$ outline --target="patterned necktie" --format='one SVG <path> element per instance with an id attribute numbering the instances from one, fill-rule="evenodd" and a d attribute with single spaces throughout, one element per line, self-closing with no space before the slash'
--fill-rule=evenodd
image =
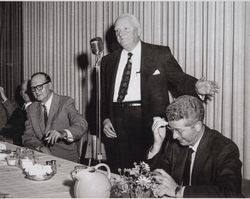
<path id="1" fill-rule="evenodd" d="M 44 122 L 46 128 L 48 117 L 48 115 L 46 107 L 44 104 L 42 104 L 44 117 Z"/>
<path id="2" fill-rule="evenodd" d="M 131 69 L 132 65 L 131 58 L 133 54 L 129 52 L 128 54 L 128 58 L 127 63 L 124 69 L 122 78 L 121 83 L 119 89 L 118 95 L 117 102 L 122 102 L 125 97 L 127 93 L 129 83 L 131 74 Z"/>
<path id="3" fill-rule="evenodd" d="M 192 153 L 194 152 L 192 148 L 189 148 L 188 151 L 187 159 L 186 159 L 184 171 L 183 178 L 183 186 L 189 185 L 190 179 L 190 169 L 191 163 Z"/>

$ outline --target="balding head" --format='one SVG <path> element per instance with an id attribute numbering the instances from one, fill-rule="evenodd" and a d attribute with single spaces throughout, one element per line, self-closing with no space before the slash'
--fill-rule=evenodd
<path id="1" fill-rule="evenodd" d="M 141 31 L 141 27 L 139 21 L 135 16 L 128 14 L 123 14 L 118 17 L 115 23 L 115 31 L 118 43 L 126 50 L 128 51 L 132 51 L 138 43 L 140 40 Z"/>

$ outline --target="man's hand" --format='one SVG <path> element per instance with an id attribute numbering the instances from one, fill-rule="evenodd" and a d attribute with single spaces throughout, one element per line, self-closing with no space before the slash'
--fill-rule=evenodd
<path id="1" fill-rule="evenodd" d="M 149 151 L 148 156 L 147 158 L 150 159 L 153 157 L 160 151 L 161 147 L 166 135 L 166 128 L 165 126 L 169 124 L 162 118 L 160 117 L 154 117 L 153 120 L 154 121 L 152 127 L 152 129 L 154 137 L 154 142 Z"/>
<path id="2" fill-rule="evenodd" d="M 168 122 L 165 121 L 165 119 L 158 117 L 154 117 L 153 120 L 154 121 L 152 127 L 152 129 L 154 137 L 154 146 L 155 144 L 157 145 L 161 145 L 164 140 L 164 139 L 166 135 L 166 125 L 168 125 Z"/>
<path id="3" fill-rule="evenodd" d="M 7 97 L 6 97 L 4 88 L 0 86 L 0 98 L 1 98 L 3 102 L 7 100 Z"/>
<path id="4" fill-rule="evenodd" d="M 210 96 L 214 96 L 216 92 L 217 94 L 219 89 L 219 88 L 218 84 L 214 81 L 209 81 L 205 80 L 205 77 L 200 78 L 198 81 L 197 81 L 195 85 L 197 93 L 197 94 L 202 95 L 208 95 L 210 98 Z"/>
<path id="5" fill-rule="evenodd" d="M 153 173 L 154 176 L 153 177 L 159 185 L 158 185 L 156 190 L 154 190 L 154 194 L 159 197 L 169 196 L 172 197 L 176 197 L 175 189 L 179 186 L 174 180 L 171 176 L 162 169 L 156 169 Z M 180 194 L 179 197 L 181 196 Z"/>
<path id="6" fill-rule="evenodd" d="M 105 134 L 108 138 L 116 138 L 117 136 L 117 134 L 116 134 L 112 124 L 110 120 L 110 118 L 109 120 L 108 118 L 104 120 L 103 123 L 103 130 Z"/>
<path id="7" fill-rule="evenodd" d="M 63 139 L 66 135 L 67 137 L 67 133 L 63 131 L 61 132 L 60 132 L 56 130 L 50 130 L 46 133 L 44 141 L 49 145 L 53 145 L 55 143 L 60 139 Z"/>

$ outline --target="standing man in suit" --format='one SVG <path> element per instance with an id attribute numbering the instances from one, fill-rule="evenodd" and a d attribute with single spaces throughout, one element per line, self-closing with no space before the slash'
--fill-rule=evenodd
<path id="1" fill-rule="evenodd" d="M 52 84 L 50 76 L 43 72 L 39 72 L 32 75 L 31 80 L 31 89 L 37 102 L 32 103 L 27 110 L 27 119 L 25 126 L 25 131 L 23 137 L 23 145 L 27 147 L 33 148 L 41 152 L 54 155 L 62 158 L 77 162 L 79 161 L 78 148 L 78 142 L 82 136 L 86 133 L 87 127 L 87 123 L 83 116 L 79 114 L 75 107 L 74 102 L 72 98 L 66 96 L 62 96 L 58 95 L 52 91 Z"/>
<path id="2" fill-rule="evenodd" d="M 126 14 L 122 14 L 115 22 L 114 27 L 118 43 L 123 48 L 103 57 L 101 64 L 102 108 L 103 130 L 105 134 L 104 140 L 108 163 L 113 172 L 117 172 L 117 168 L 121 168 L 132 167 L 134 162 L 142 160 L 146 156 L 146 151 L 153 141 L 153 137 L 151 127 L 154 116 L 159 116 L 169 103 L 169 95 L 168 91 L 172 90 L 176 96 L 187 94 L 196 96 L 209 94 L 213 95 L 218 89 L 216 83 L 211 81 L 199 80 L 184 73 L 179 65 L 171 53 L 169 47 L 166 47 L 145 43 L 140 40 L 141 31 L 141 27 L 137 18 L 132 15 Z"/>
<path id="3" fill-rule="evenodd" d="M 204 114 L 204 108 L 202 103 L 198 98 L 191 96 L 186 95 L 179 97 L 168 106 L 165 114 L 166 120 L 155 116 L 152 128 L 154 136 L 154 143 L 150 148 L 148 156 L 151 169 L 154 170 L 156 180 L 160 185 L 156 187 L 155 194 L 161 197 L 167 196 L 174 197 L 208 198 L 212 197 L 216 198 L 221 197 L 244 197 L 241 193 L 241 183 L 242 179 L 241 170 L 242 163 L 239 159 L 239 150 L 235 143 L 230 140 L 217 131 L 210 128 L 203 124 Z M 173 132 L 173 139 L 164 143 L 167 132 L 166 127 Z"/>

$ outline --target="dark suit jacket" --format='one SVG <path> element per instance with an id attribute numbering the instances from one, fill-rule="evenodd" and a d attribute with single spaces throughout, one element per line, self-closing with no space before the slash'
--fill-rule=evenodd
<path id="1" fill-rule="evenodd" d="M 4 103 L 0 102 L 0 132 L 2 128 L 6 125 L 8 120 L 11 116 L 13 112 L 16 108 L 17 107 L 16 103 L 13 102 L 7 99 Z"/>
<path id="2" fill-rule="evenodd" d="M 195 84 L 197 79 L 188 75 L 184 73 L 179 65 L 172 55 L 169 47 L 166 47 L 149 44 L 142 42 L 141 57 L 141 68 L 140 72 L 141 76 L 141 95 L 143 115 L 145 120 L 146 125 L 151 128 L 153 116 L 157 116 L 162 115 L 166 107 L 169 103 L 169 96 L 168 91 L 173 90 L 176 97 L 185 94 L 193 95 L 197 96 L 195 90 Z M 118 50 L 104 57 L 101 62 L 101 66 L 102 106 L 102 119 L 109 118 L 112 120 L 112 111 L 111 111 L 113 99 L 115 82 L 116 75 L 122 50 Z M 160 74 L 156 75 L 153 75 L 156 70 L 159 70 Z"/>
<path id="3" fill-rule="evenodd" d="M 204 134 L 197 149 L 193 167 L 192 178 L 191 177 L 192 182 L 191 186 L 186 186 L 184 193 L 184 197 L 244 197 L 241 194 L 241 180 L 242 182 L 241 169 L 242 164 L 239 158 L 239 150 L 235 143 L 218 132 L 210 129 L 206 126 Z M 162 168 L 171 175 L 178 184 L 182 184 L 182 179 L 187 152 L 188 147 L 184 147 L 179 145 L 178 141 L 173 140 L 163 147 L 161 152 L 160 152 L 149 161 L 151 169 Z"/>
<path id="4" fill-rule="evenodd" d="M 25 124 L 25 131 L 23 137 L 23 145 L 28 147 L 33 148 L 44 145 L 42 139 L 45 133 L 49 130 L 59 130 L 68 129 L 73 136 L 74 143 L 68 143 L 67 141 L 61 140 L 50 147 L 52 154 L 59 157 L 70 160 L 77 161 L 78 157 L 77 141 L 86 133 L 87 127 L 87 123 L 85 119 L 78 112 L 75 107 L 73 99 L 69 97 L 65 96 L 60 96 L 54 93 L 46 127 L 44 125 L 41 109 L 41 105 L 39 102 L 35 102 L 30 105 L 27 110 L 27 120 Z"/>
<path id="5" fill-rule="evenodd" d="M 2 129 L 1 133 L 4 137 L 9 138 L 13 141 L 14 144 L 22 146 L 22 136 L 25 129 L 25 122 L 27 118 L 26 115 L 26 111 L 24 110 L 22 110 L 22 108 L 18 106 L 13 112 L 7 123 L 3 129 Z"/>

